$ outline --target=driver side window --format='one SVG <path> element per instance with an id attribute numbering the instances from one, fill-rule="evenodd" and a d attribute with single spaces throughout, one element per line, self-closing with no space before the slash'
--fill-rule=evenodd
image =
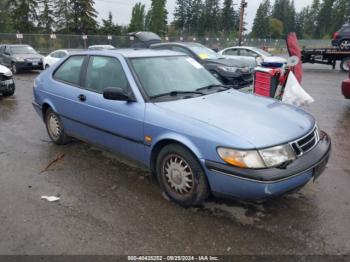
<path id="1" fill-rule="evenodd" d="M 89 64 L 88 66 L 85 85 L 88 90 L 98 93 L 102 94 L 104 89 L 108 87 L 118 87 L 123 89 L 127 94 L 129 90 L 129 84 L 121 64 L 116 58 L 109 57 L 95 56 L 90 58 Z"/>
<path id="2" fill-rule="evenodd" d="M 230 50 L 226 50 L 224 53 L 224 55 L 226 55 L 239 56 L 239 50 L 235 49 L 228 49 Z"/>

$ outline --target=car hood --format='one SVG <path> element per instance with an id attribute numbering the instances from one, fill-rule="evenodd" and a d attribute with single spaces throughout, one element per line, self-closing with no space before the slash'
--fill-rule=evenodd
<path id="1" fill-rule="evenodd" d="M 12 73 L 10 69 L 4 66 L 0 65 L 0 74 L 2 74 L 8 77 L 11 77 L 12 75 Z"/>
<path id="2" fill-rule="evenodd" d="M 36 58 L 40 59 L 38 58 L 43 58 L 43 56 L 39 54 L 15 54 L 13 56 L 15 57 L 19 57 L 25 59 L 32 58 Z"/>
<path id="3" fill-rule="evenodd" d="M 269 147 L 293 141 L 301 137 L 311 130 L 315 124 L 315 120 L 311 115 L 300 109 L 280 102 L 275 100 L 238 92 L 234 90 L 227 91 L 196 98 L 156 103 L 155 105 L 172 114 L 189 117 L 192 121 L 196 120 L 206 124 L 210 125 L 239 137 L 255 146 L 257 148 L 262 148 Z"/>
<path id="4" fill-rule="evenodd" d="M 252 67 L 252 64 L 245 60 L 241 60 L 237 59 L 227 58 L 224 57 L 220 59 L 209 59 L 205 60 L 205 63 L 217 64 L 220 65 L 236 67 L 241 68 L 248 67 Z"/>
<path id="5" fill-rule="evenodd" d="M 264 62 L 273 63 L 280 63 L 284 64 L 287 63 L 287 59 L 280 57 L 276 56 L 273 56 L 269 57 L 264 57 Z"/>

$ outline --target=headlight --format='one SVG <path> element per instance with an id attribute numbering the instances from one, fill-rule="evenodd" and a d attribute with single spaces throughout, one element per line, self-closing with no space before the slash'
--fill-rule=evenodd
<path id="1" fill-rule="evenodd" d="M 263 159 L 267 167 L 275 167 L 280 165 L 284 163 L 292 161 L 296 159 L 296 156 L 292 148 L 288 143 L 287 145 L 283 145 L 270 148 L 261 150 L 259 150 L 259 152 Z"/>
<path id="2" fill-rule="evenodd" d="M 235 73 L 237 71 L 237 67 L 223 66 L 219 66 L 219 68 L 223 70 L 223 71 Z"/>
<path id="3" fill-rule="evenodd" d="M 287 162 L 292 161 L 296 159 L 295 153 L 289 144 L 286 145 L 278 146 L 257 151 L 258 150 L 251 150 L 245 151 L 226 148 L 218 148 L 217 152 L 222 160 L 231 165 L 243 168 L 259 169 L 264 168 L 269 168 L 279 166 Z"/>
<path id="4" fill-rule="evenodd" d="M 217 151 L 222 160 L 231 165 L 243 168 L 252 168 L 256 169 L 261 168 L 266 168 L 265 164 L 262 159 L 258 152 L 254 150 L 248 151 L 243 151 L 226 148 L 218 148 L 218 150 Z"/>
<path id="5" fill-rule="evenodd" d="M 15 60 L 18 62 L 24 62 L 25 60 L 23 58 L 19 57 L 15 57 Z"/>

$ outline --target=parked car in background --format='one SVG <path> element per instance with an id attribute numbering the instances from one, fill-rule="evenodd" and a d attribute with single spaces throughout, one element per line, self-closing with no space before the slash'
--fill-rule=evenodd
<path id="1" fill-rule="evenodd" d="M 194 59 L 181 53 L 164 50 L 158 51 L 147 49 L 121 49 L 112 51 L 86 52 L 69 56 L 41 73 L 34 82 L 34 108 L 45 123 L 49 136 L 53 142 L 60 145 L 68 143 L 72 137 L 105 147 L 130 157 L 148 167 L 157 178 L 162 189 L 171 200 L 183 206 L 189 206 L 198 204 L 205 200 L 210 193 L 249 200 L 259 200 L 278 196 L 301 187 L 309 181 L 318 177 L 324 171 L 330 152 L 331 143 L 327 134 L 319 129 L 313 116 L 301 109 L 270 99 L 240 92 L 221 84 L 213 75 Z"/>
<path id="2" fill-rule="evenodd" d="M 170 50 L 183 53 L 189 56 L 202 65 L 210 72 L 219 80 L 224 84 L 229 85 L 233 85 L 237 89 L 252 85 L 253 81 L 253 77 L 254 65 L 248 62 L 237 59 L 226 59 L 212 50 L 198 43 L 186 42 L 172 42 L 170 43 L 163 43 L 151 45 L 150 49 L 163 50 Z"/>
<path id="3" fill-rule="evenodd" d="M 194 59 L 195 61 L 203 66 L 224 84 L 233 86 L 237 89 L 252 85 L 253 81 L 253 76 L 254 66 L 250 63 L 236 59 L 226 59 L 212 50 L 199 43 L 187 42 L 167 42 L 161 43 L 161 38 L 157 35 L 151 32 L 138 32 L 128 34 L 136 38 L 132 48 L 148 48 L 156 50 L 169 50 L 183 53 Z"/>
<path id="4" fill-rule="evenodd" d="M 46 69 L 59 61 L 63 58 L 75 53 L 83 51 L 84 50 L 78 49 L 61 49 L 51 52 L 50 54 L 43 58 L 43 68 Z"/>
<path id="5" fill-rule="evenodd" d="M 110 50 L 117 49 L 114 46 L 110 45 L 91 45 L 93 46 L 89 46 L 88 49 L 91 50 Z"/>
<path id="6" fill-rule="evenodd" d="M 220 51 L 219 50 L 219 54 L 225 56 L 223 57 L 241 59 L 246 61 L 250 61 L 252 63 L 256 63 L 256 65 L 261 65 L 259 64 L 264 63 L 277 64 L 275 63 L 282 64 L 282 65 L 287 63 L 287 60 L 284 58 L 276 56 L 273 55 L 268 52 L 256 47 L 240 46 L 238 46 L 234 47 L 230 47 Z"/>
<path id="7" fill-rule="evenodd" d="M 35 49 L 28 45 L 0 45 L 0 64 L 1 64 L 11 69 L 14 75 L 15 74 L 23 70 L 39 70 L 43 69 L 43 61 L 42 63 L 43 56 L 38 53 Z"/>
<path id="8" fill-rule="evenodd" d="M 10 69 L 4 66 L 1 66 L 0 64 L 0 94 L 5 97 L 14 95 L 15 89 L 15 84 L 13 79 L 13 75 Z"/>
<path id="9" fill-rule="evenodd" d="M 350 50 L 350 24 L 345 24 L 343 27 L 336 32 L 334 33 L 332 43 L 333 46 L 345 50 Z"/>
<path id="10" fill-rule="evenodd" d="M 343 81 L 342 84 L 342 92 L 345 98 L 350 99 L 350 69 L 349 72 L 349 77 L 348 79 Z M 348 64 L 348 70 L 350 66 L 350 60 Z"/>

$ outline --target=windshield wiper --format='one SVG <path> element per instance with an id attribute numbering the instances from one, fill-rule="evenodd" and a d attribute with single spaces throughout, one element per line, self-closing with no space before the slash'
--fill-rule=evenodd
<path id="1" fill-rule="evenodd" d="M 196 89 L 196 91 L 208 90 L 218 87 L 228 89 L 231 87 L 225 85 L 219 84 L 212 84 L 210 85 L 209 85 Z"/>
<path id="2" fill-rule="evenodd" d="M 174 91 L 170 92 L 157 95 L 151 96 L 150 97 L 151 99 L 167 96 L 177 96 L 183 94 L 192 94 L 205 95 L 204 93 L 200 92 L 197 90 L 195 91 Z"/>

